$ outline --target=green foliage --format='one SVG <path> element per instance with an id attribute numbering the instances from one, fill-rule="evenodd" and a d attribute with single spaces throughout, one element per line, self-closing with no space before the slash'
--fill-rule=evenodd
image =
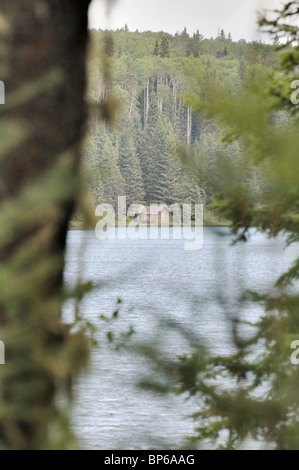
<path id="1" fill-rule="evenodd" d="M 205 39 L 198 30 L 191 38 L 185 28 L 182 33 L 175 35 L 148 32 L 142 33 L 119 30 L 115 32 L 92 31 L 92 48 L 89 69 L 90 82 L 88 96 L 94 108 L 85 145 L 85 169 L 91 176 L 89 185 L 93 203 L 115 201 L 116 187 L 120 196 L 124 190 L 129 202 L 143 203 L 163 202 L 171 204 L 177 202 L 205 203 L 205 213 L 210 213 L 209 220 L 218 220 L 210 206 L 213 190 L 209 175 L 217 173 L 221 154 L 218 142 L 220 135 L 217 129 L 199 113 L 194 113 L 193 103 L 189 104 L 185 98 L 187 94 L 199 94 L 201 100 L 210 101 L 216 86 L 220 95 L 236 96 L 247 82 L 263 82 L 266 71 L 272 71 L 277 55 L 274 47 L 258 43 L 236 43 L 222 34 L 220 39 Z M 178 149 L 186 145 L 194 155 L 200 168 L 200 178 L 195 181 L 178 157 Z M 105 107 L 107 115 L 116 114 L 118 126 L 112 130 L 97 123 Z M 242 147 L 236 146 L 230 157 L 236 160 L 241 159 Z M 108 66 L 108 73 L 99 73 L 102 59 Z M 107 170 L 107 151 L 108 147 L 110 156 L 110 171 Z M 259 50 L 258 65 L 253 59 Z M 120 104 L 117 110 L 113 108 L 115 100 Z M 256 183 L 251 178 L 251 185 Z"/>
<path id="2" fill-rule="evenodd" d="M 169 58 L 170 56 L 169 41 L 166 35 L 165 34 L 162 38 L 160 48 L 160 57 L 163 58 Z"/>
<path id="3" fill-rule="evenodd" d="M 155 56 L 159 56 L 160 52 L 160 49 L 158 40 L 157 39 L 155 45 L 154 54 Z"/>
<path id="4" fill-rule="evenodd" d="M 119 146 L 119 166 L 121 174 L 124 179 L 124 187 L 123 191 L 127 198 L 127 204 L 132 205 L 130 204 L 143 203 L 145 196 L 141 166 L 141 164 L 138 158 L 133 135 L 134 133 L 130 121 L 127 126 L 126 125 L 120 135 Z M 119 186 L 118 191 L 122 190 Z"/>
<path id="5" fill-rule="evenodd" d="M 264 306 L 264 314 L 257 323 L 251 324 L 238 317 L 231 319 L 231 330 L 236 353 L 228 357 L 218 357 L 198 358 L 197 353 L 181 358 L 181 376 L 178 382 L 178 392 L 196 396 L 202 404 L 195 416 L 197 436 L 193 441 L 193 445 L 204 445 L 208 442 L 217 448 L 233 449 L 242 446 L 247 438 L 251 438 L 264 447 L 293 450 L 299 448 L 299 404 L 297 386 L 299 378 L 298 366 L 291 364 L 291 343 L 299 335 L 299 297 L 297 291 L 299 275 L 299 260 L 297 259 L 292 267 L 278 279 L 274 289 L 268 295 L 251 292 L 244 293 L 243 302 L 254 301 Z M 299 223 L 298 108 L 290 102 L 291 85 L 299 60 L 296 43 L 291 47 L 292 40 L 298 39 L 298 27 L 288 23 L 289 18 L 298 19 L 299 12 L 297 2 L 289 2 L 276 16 L 275 20 L 260 19 L 260 24 L 268 27 L 280 39 L 287 31 L 290 41 L 281 50 L 280 61 L 277 69 L 266 76 L 266 80 L 248 80 L 242 95 L 233 99 L 218 99 L 193 104 L 196 109 L 225 128 L 223 142 L 227 145 L 237 142 L 244 147 L 243 159 L 238 162 L 231 162 L 226 157 L 221 168 L 221 177 L 215 177 L 211 183 L 215 192 L 214 207 L 221 216 L 232 221 L 232 231 L 238 241 L 246 241 L 248 228 L 255 227 L 273 237 L 284 233 L 288 244 L 299 241 Z M 259 195 L 246 176 L 256 168 L 267 173 L 267 182 Z"/>

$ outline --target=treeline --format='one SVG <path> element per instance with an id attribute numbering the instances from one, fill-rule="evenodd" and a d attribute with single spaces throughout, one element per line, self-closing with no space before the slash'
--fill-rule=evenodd
<path id="1" fill-rule="evenodd" d="M 88 98 L 91 104 L 91 118 L 85 146 L 85 162 L 89 177 L 90 193 L 95 204 L 104 202 L 116 205 L 118 195 L 126 195 L 129 203 L 199 203 L 210 204 L 213 192 L 208 176 L 219 170 L 219 160 L 224 154 L 228 159 L 239 160 L 241 152 L 241 145 L 235 142 L 224 150 L 219 141 L 220 135 L 212 123 L 193 111 L 192 104 L 186 97 L 194 95 L 206 102 L 215 89 L 221 95 L 233 96 L 241 92 L 245 83 L 263 80 L 266 71 L 276 65 L 277 53 L 274 46 L 258 42 L 248 43 L 244 40 L 234 42 L 222 29 L 216 39 L 205 39 L 198 31 L 191 37 L 186 30 L 173 36 L 165 33 L 131 32 L 126 28 L 114 32 L 92 30 L 92 47 L 89 63 L 89 83 Z M 184 146 L 193 155 L 197 165 L 196 177 L 182 162 L 180 150 Z M 113 131 L 102 123 L 100 117 L 116 115 L 117 127 Z M 251 184 L 260 184 L 259 178 L 254 174 Z"/>

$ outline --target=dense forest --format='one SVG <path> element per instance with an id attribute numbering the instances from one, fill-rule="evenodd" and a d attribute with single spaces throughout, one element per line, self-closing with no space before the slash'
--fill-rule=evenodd
<path id="1" fill-rule="evenodd" d="M 116 206 L 118 196 L 127 195 L 127 203 L 203 203 L 207 208 L 211 202 L 213 193 L 208 176 L 218 171 L 219 159 L 225 154 L 228 159 L 237 162 L 242 152 L 241 144 L 235 142 L 224 149 L 220 142 L 219 128 L 198 113 L 194 113 L 188 98 L 191 94 L 204 102 L 209 100 L 210 95 L 216 88 L 222 97 L 226 95 L 230 98 L 239 94 L 245 84 L 263 80 L 264 75 L 277 63 L 276 40 L 272 45 L 259 42 L 246 43 L 245 39 L 234 42 L 230 34 L 220 30 L 217 38 L 206 39 L 198 32 L 190 36 L 186 30 L 173 36 L 162 32 L 130 32 L 127 25 L 122 30 L 113 31 L 91 30 L 92 44 L 89 61 L 89 85 L 88 96 L 92 111 L 85 147 L 85 161 L 89 176 L 90 193 L 94 204 L 109 203 Z M 184 148 L 189 150 L 197 164 L 196 178 L 185 167 L 181 158 Z M 260 181 L 255 171 L 248 177 L 256 192 Z M 116 127 L 112 130 L 100 118 L 110 117 L 113 113 Z M 205 223 L 217 221 L 209 211 L 205 211 Z"/>

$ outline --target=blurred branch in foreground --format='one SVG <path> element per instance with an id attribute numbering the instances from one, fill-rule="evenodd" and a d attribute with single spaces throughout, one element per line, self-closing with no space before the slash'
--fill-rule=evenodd
<path id="1" fill-rule="evenodd" d="M 0 313 L 1 339 L 6 345 L 6 365 L 0 368 L 0 449 L 21 449 L 68 448 L 72 438 L 66 413 L 57 403 L 58 392 L 70 390 L 71 379 L 75 371 L 87 361 L 88 345 L 83 330 L 71 335 L 69 327 L 61 322 L 61 308 L 63 297 L 64 250 L 69 219 L 73 211 L 79 183 L 80 143 L 85 117 L 84 93 L 85 89 L 85 60 L 87 40 L 87 15 L 89 0 L 73 1 L 48 0 L 34 1 L 2 0 L 0 7 L 1 77 L 6 87 L 6 105 L 1 107 L 0 122 L 1 147 L 0 152 Z"/>
<path id="2" fill-rule="evenodd" d="M 194 356 L 183 358 L 181 364 L 184 372 L 180 384 L 180 390 L 201 398 L 204 405 L 194 417 L 197 423 L 198 443 L 209 441 L 226 449 L 239 448 L 248 437 L 266 447 L 281 449 L 299 449 L 299 405 L 297 387 L 299 377 L 297 365 L 291 362 L 291 342 L 299 337 L 299 298 L 295 288 L 298 284 L 299 274 L 299 260 L 279 279 L 274 289 L 268 294 L 246 293 L 243 300 L 262 304 L 265 313 L 254 325 L 237 317 L 232 319 L 232 330 L 236 352 L 232 357 L 211 358 L 206 362 L 201 362 L 194 373 Z M 268 173 L 268 183 L 265 193 L 257 199 L 244 180 L 233 179 L 216 181 L 216 196 L 213 204 L 219 214 L 232 222 L 232 231 L 240 241 L 246 240 L 246 234 L 250 227 L 255 227 L 273 237 L 283 233 L 288 244 L 299 241 L 299 212 L 298 107 L 291 102 L 291 84 L 299 64 L 298 45 L 298 2 L 290 2 L 280 11 L 276 11 L 274 20 L 261 19 L 260 24 L 268 28 L 275 35 L 288 33 L 289 41 L 281 48 L 279 65 L 276 71 L 267 75 L 263 83 L 251 83 L 235 100 L 218 97 L 208 103 L 194 102 L 194 108 L 203 111 L 225 129 L 223 144 L 240 141 L 245 150 L 245 161 L 263 168 Z M 283 125 L 277 125 L 277 113 L 282 111 L 289 117 Z M 230 174 L 236 173 L 233 167 Z M 190 383 L 190 370 L 193 374 Z M 231 389 L 228 384 L 235 384 Z"/>
<path id="3" fill-rule="evenodd" d="M 297 390 L 299 382 L 298 361 L 292 361 L 292 343 L 299 338 L 299 296 L 297 291 L 299 276 L 299 263 L 298 258 L 289 271 L 282 275 L 271 292 L 262 294 L 252 292 L 244 293 L 242 302 L 255 302 L 263 307 L 264 314 L 254 322 L 247 321 L 238 313 L 227 312 L 230 321 L 235 354 L 225 357 L 203 356 L 202 347 L 193 345 L 194 353 L 183 355 L 168 368 L 170 377 L 175 382 L 174 391 L 197 398 L 198 412 L 194 414 L 197 435 L 191 441 L 191 446 L 198 447 L 233 449 L 242 448 L 248 439 L 264 448 L 287 449 L 299 449 L 299 403 Z M 291 87 L 299 62 L 297 39 L 299 30 L 293 21 L 299 17 L 298 2 L 290 2 L 277 14 L 275 20 L 262 19 L 259 23 L 271 28 L 274 34 L 290 32 L 290 40 L 281 48 L 280 63 L 276 70 L 267 74 L 264 81 L 249 83 L 237 97 L 224 98 L 215 92 L 208 101 L 187 97 L 194 110 L 217 123 L 223 132 L 223 153 L 225 157 L 225 145 L 238 141 L 244 150 L 244 158 L 239 169 L 233 166 L 229 172 L 228 160 L 220 167 L 225 169 L 210 180 L 215 190 L 214 207 L 223 219 L 231 221 L 233 233 L 238 241 L 245 241 L 249 228 L 255 228 L 273 237 L 282 234 L 287 244 L 299 242 L 299 160 L 298 107 L 291 102 Z M 240 179 L 245 164 L 261 169 L 269 176 L 264 193 L 257 196 L 248 185 L 246 178 Z M 285 112 L 288 118 L 281 124 L 276 117 L 279 112 Z M 162 360 L 159 366 L 162 371 L 166 369 Z M 292 24 L 287 23 L 291 17 Z"/>

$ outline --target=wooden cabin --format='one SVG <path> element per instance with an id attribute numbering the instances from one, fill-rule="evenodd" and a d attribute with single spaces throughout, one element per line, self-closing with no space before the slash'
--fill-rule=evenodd
<path id="1" fill-rule="evenodd" d="M 160 226 L 161 223 L 162 224 L 169 224 L 170 220 L 171 213 L 164 207 L 160 208 L 153 206 L 145 206 L 134 216 L 134 220 L 140 223 L 147 223 L 152 221 L 153 224 L 156 220 Z"/>

